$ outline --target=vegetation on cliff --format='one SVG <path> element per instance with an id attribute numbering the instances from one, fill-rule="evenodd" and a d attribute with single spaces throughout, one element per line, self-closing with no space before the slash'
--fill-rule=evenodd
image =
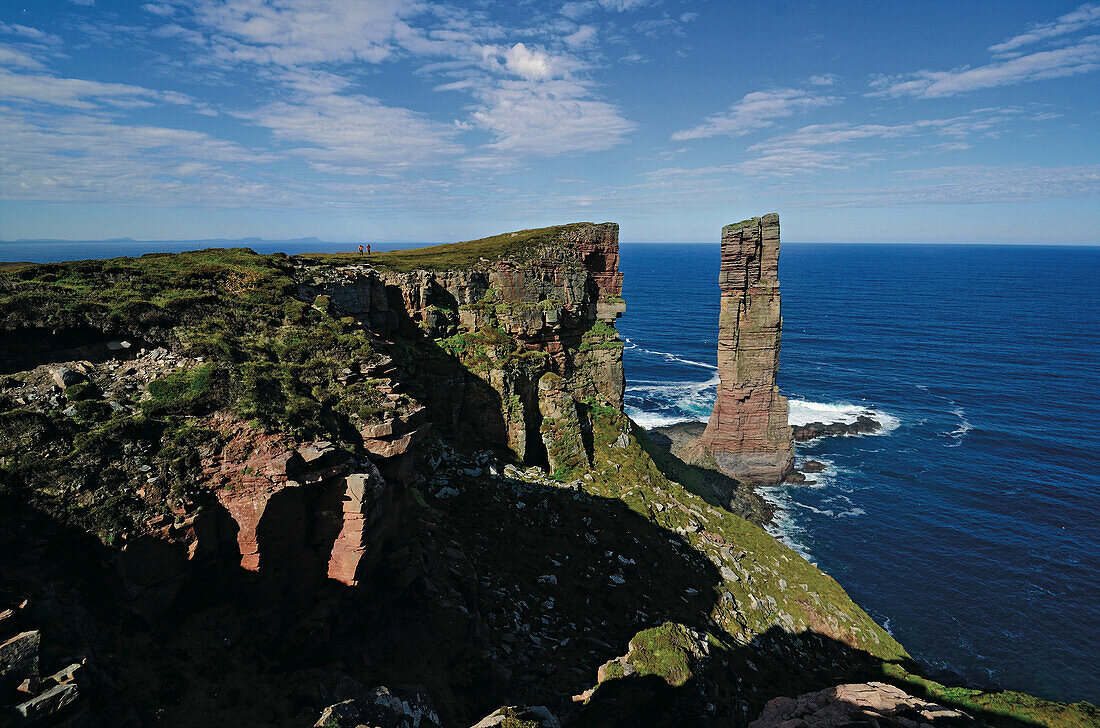
<path id="1" fill-rule="evenodd" d="M 0 487 L 34 501 L 106 539 L 133 528 L 140 519 L 168 509 L 168 499 L 183 497 L 198 483 L 197 454 L 216 446 L 218 433 L 201 422 L 216 411 L 231 412 L 270 431 L 342 442 L 353 448 L 359 424 L 374 418 L 383 399 L 366 377 L 349 383 L 344 373 L 369 367 L 379 357 L 362 326 L 297 299 L 287 256 L 261 256 L 243 248 L 23 266 L 0 272 L 0 328 L 8 340 L 0 371 L 7 372 L 0 400 Z M 40 365 L 55 360 L 59 350 L 71 350 L 74 360 L 99 354 L 107 340 L 128 342 L 117 354 L 122 365 L 111 370 L 89 360 L 81 382 L 56 394 L 47 394 L 35 381 L 49 375 Z M 175 365 L 157 366 L 138 354 L 161 346 Z M 148 365 L 136 387 L 119 386 L 134 362 Z M 139 454 L 152 470 L 143 472 L 134 464 Z"/>
<path id="2" fill-rule="evenodd" d="M 372 266 L 403 272 L 421 269 L 430 270 L 464 269 L 503 259 L 523 261 L 538 255 L 542 246 L 551 245 L 563 235 L 592 223 L 575 223 L 571 224 L 511 232 L 479 239 L 417 248 L 372 253 L 368 259 Z M 331 265 L 342 265 L 365 260 L 363 255 L 356 253 L 337 253 L 333 254 L 309 254 L 301 257 L 317 263 Z"/>

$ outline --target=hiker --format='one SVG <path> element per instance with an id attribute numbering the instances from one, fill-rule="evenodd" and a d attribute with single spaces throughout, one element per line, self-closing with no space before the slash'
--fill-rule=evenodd
<path id="1" fill-rule="evenodd" d="M 363 245 L 359 245 L 358 248 L 358 250 L 361 256 L 364 252 L 364 247 Z"/>
<path id="2" fill-rule="evenodd" d="M 367 244 L 366 249 L 367 255 L 369 256 L 371 252 L 371 248 L 370 244 Z"/>

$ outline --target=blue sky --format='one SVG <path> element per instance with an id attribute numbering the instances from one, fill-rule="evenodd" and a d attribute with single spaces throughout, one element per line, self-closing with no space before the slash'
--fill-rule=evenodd
<path id="1" fill-rule="evenodd" d="M 0 7 L 0 239 L 41 237 L 171 239 L 248 236 L 401 241 L 454 240 L 574 220 L 617 221 L 628 241 L 716 241 L 722 224 L 769 211 L 781 212 L 785 241 L 1100 242 L 1100 4 L 1049 2 L 691 2 L 672 0 L 570 0 L 566 2 L 422 2 L 391 0 L 157 0 L 148 3 L 99 0 L 11 0 Z"/>

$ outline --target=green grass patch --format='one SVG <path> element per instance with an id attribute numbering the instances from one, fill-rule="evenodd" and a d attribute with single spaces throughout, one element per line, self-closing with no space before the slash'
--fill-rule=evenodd
<path id="1" fill-rule="evenodd" d="M 467 268 L 502 259 L 523 259 L 533 256 L 541 246 L 555 243 L 562 234 L 576 228 L 590 225 L 593 223 L 572 223 L 572 224 L 517 231 L 474 240 L 401 250 L 374 253 L 366 258 L 357 253 L 315 254 L 298 256 L 319 264 L 339 265 L 356 262 L 367 262 L 376 267 L 406 272 L 418 269 L 435 270 Z"/>
<path id="2" fill-rule="evenodd" d="M 634 665 L 640 675 L 655 675 L 662 678 L 669 684 L 676 687 L 683 685 L 692 676 L 691 667 L 693 639 L 685 626 L 675 623 L 667 622 L 659 626 L 639 632 L 631 641 L 632 648 L 627 659 Z"/>

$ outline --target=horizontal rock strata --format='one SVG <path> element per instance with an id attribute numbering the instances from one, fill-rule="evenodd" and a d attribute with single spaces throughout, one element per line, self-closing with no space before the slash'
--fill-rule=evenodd
<path id="1" fill-rule="evenodd" d="M 779 392 L 777 384 L 782 326 L 778 274 L 778 261 L 780 248 L 778 215 L 773 213 L 724 227 L 722 233 L 720 278 L 721 298 L 718 351 L 719 387 L 716 401 L 701 444 L 723 472 L 739 480 L 757 483 L 778 483 L 793 467 L 793 443 L 786 399 Z"/>

